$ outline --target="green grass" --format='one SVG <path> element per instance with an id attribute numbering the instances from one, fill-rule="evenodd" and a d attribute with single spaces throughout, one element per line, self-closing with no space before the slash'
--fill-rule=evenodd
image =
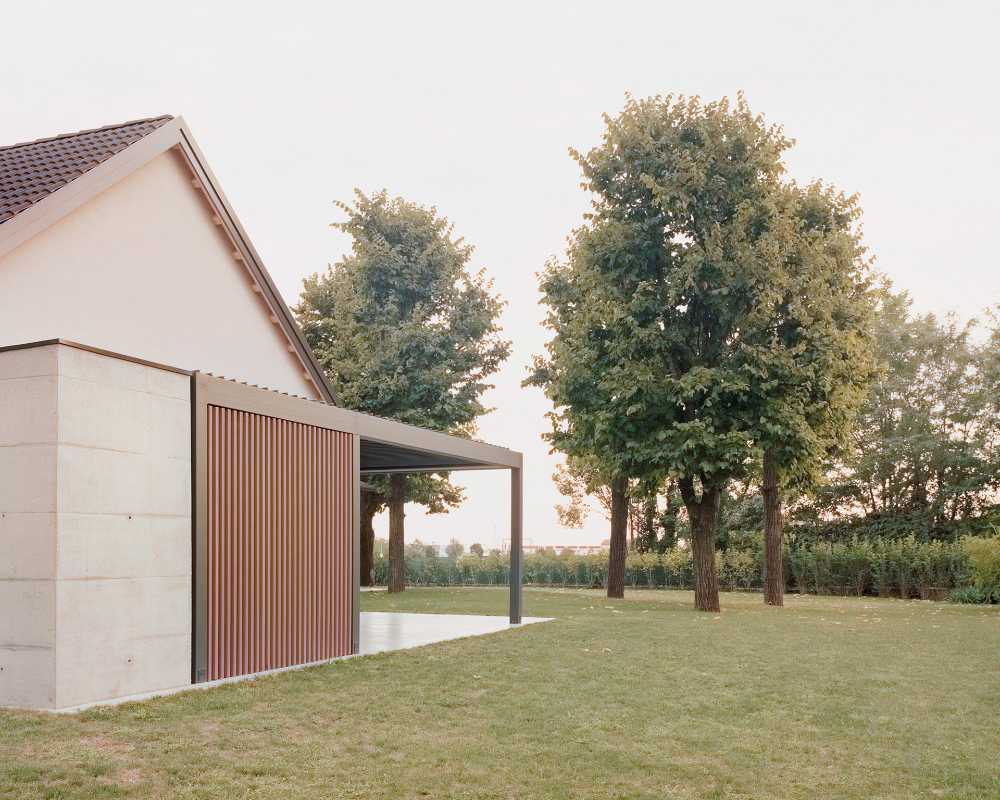
<path id="1" fill-rule="evenodd" d="M 1000 614 L 995 608 L 851 598 L 790 597 L 784 610 L 763 608 L 759 595 L 724 594 L 722 615 L 694 613 L 687 592 L 634 592 L 624 601 L 610 602 L 594 591 L 526 591 L 526 612 L 558 620 L 486 637 L 448 642 L 412 651 L 362 658 L 245 683 L 67 717 L 0 711 L 0 798 L 172 797 L 179 798 L 756 798 L 1000 798 Z M 503 590 L 421 589 L 400 595 L 364 594 L 367 610 L 504 613 Z"/>

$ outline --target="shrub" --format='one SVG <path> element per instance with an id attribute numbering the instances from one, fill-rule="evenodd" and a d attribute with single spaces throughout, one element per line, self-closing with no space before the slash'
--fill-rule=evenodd
<path id="1" fill-rule="evenodd" d="M 836 593 L 844 595 L 851 594 L 863 596 L 870 586 L 873 569 L 872 549 L 869 543 L 855 539 L 849 542 L 833 544 L 830 550 L 831 573 Z"/>
<path id="2" fill-rule="evenodd" d="M 788 558 L 789 568 L 793 578 L 794 588 L 801 594 L 809 593 L 811 586 L 810 577 L 813 571 L 814 549 L 802 547 L 791 551 Z"/>
<path id="3" fill-rule="evenodd" d="M 834 542 L 797 542 L 785 550 L 786 585 L 803 593 L 824 593 L 910 597 L 915 593 L 927 599 L 943 599 L 952 590 L 974 584 L 983 596 L 1000 598 L 1000 537 L 967 537 L 960 543 L 936 541 L 924 542 L 911 535 L 901 539 L 872 542 L 859 538 Z M 493 551 L 483 557 L 468 553 L 454 560 L 437 556 L 433 549 L 415 542 L 406 551 L 407 581 L 414 585 L 505 585 L 509 582 L 509 555 Z M 526 584 L 599 588 L 606 586 L 607 552 L 582 557 L 567 551 L 544 550 L 524 556 L 524 578 Z M 664 553 L 628 553 L 626 560 L 626 584 L 636 588 L 693 588 L 691 551 L 676 547 Z M 763 553 L 753 537 L 746 537 L 747 547 L 731 547 L 715 554 L 721 587 L 732 590 L 749 590 L 761 588 Z M 387 577 L 387 560 L 381 555 L 375 561 L 375 582 L 384 585 Z"/>
<path id="4" fill-rule="evenodd" d="M 752 588 L 756 580 L 760 575 L 759 565 L 752 552 L 744 550 L 729 549 L 720 555 L 719 572 L 719 578 L 722 586 L 731 590 L 748 590 Z"/>
<path id="5" fill-rule="evenodd" d="M 1000 596 L 1000 537 L 964 537 L 961 542 L 962 549 L 968 560 L 973 585 L 986 594 Z"/>
<path id="6" fill-rule="evenodd" d="M 996 602 L 1000 602 L 1000 592 L 990 592 L 973 585 L 954 589 L 949 596 L 949 600 L 956 603 L 971 604 L 982 604 Z"/>

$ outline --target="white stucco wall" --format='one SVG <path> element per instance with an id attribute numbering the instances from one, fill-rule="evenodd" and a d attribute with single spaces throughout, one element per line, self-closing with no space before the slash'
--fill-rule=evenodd
<path id="1" fill-rule="evenodd" d="M 42 708 L 61 708 L 189 684 L 191 664 L 191 533 L 190 378 L 182 375 L 61 346 L 0 353 L 0 610 L 0 705 Z"/>
<path id="2" fill-rule="evenodd" d="M 190 370 L 200 370 L 315 399 L 316 388 L 303 377 L 301 363 L 287 351 L 287 342 L 278 325 L 272 323 L 262 298 L 253 292 L 246 268 L 232 257 L 232 243 L 214 223 L 206 200 L 191 184 L 191 174 L 175 152 L 161 155 L 0 259 L 0 346 L 60 338 Z"/>

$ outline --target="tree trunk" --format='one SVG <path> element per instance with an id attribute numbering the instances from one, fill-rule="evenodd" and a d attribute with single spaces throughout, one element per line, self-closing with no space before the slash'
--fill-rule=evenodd
<path id="1" fill-rule="evenodd" d="M 375 582 L 374 577 L 374 546 L 375 536 L 373 524 L 374 517 L 383 501 L 382 496 L 374 492 L 362 491 L 360 535 L 360 586 L 373 586 Z"/>
<path id="2" fill-rule="evenodd" d="M 626 536 L 627 532 L 629 506 L 627 486 L 627 479 L 619 478 L 611 481 L 611 492 L 612 496 L 610 549 L 608 567 L 607 594 L 609 598 L 624 598 L 625 570 L 625 565 L 627 546 Z"/>
<path id="3" fill-rule="evenodd" d="M 402 592 L 405 588 L 404 527 L 404 513 L 406 476 L 401 473 L 395 473 L 390 476 L 389 507 L 388 592 Z"/>
<path id="4" fill-rule="evenodd" d="M 769 605 L 783 606 L 784 579 L 783 558 L 783 534 L 782 501 L 778 476 L 778 469 L 775 457 L 771 449 L 764 452 L 762 491 L 765 515 L 764 526 L 765 553 L 764 574 L 764 602 Z"/>
<path id="5" fill-rule="evenodd" d="M 691 528 L 691 544 L 695 582 L 695 606 L 696 610 L 718 612 L 720 608 L 717 576 L 715 562 L 715 539 L 718 520 L 721 491 L 719 487 L 703 487 L 701 497 L 696 496 L 693 479 L 688 477 L 679 481 L 682 495 L 688 512 Z"/>

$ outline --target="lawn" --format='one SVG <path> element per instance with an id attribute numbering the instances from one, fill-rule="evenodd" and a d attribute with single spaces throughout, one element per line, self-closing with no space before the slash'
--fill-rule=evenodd
<path id="1" fill-rule="evenodd" d="M 434 645 L 417 650 L 357 659 L 220 688 L 66 717 L 0 711 L 0 798 L 174 797 L 178 798 L 769 798 L 1000 798 L 1000 613 L 996 608 L 852 598 L 790 597 L 784 610 L 762 608 L 760 595 L 724 594 L 722 615 L 694 613 L 689 592 L 632 592 L 625 601 L 610 602 L 595 591 L 526 591 L 526 613 L 558 619 L 510 632 Z M 365 593 L 365 610 L 503 613 L 506 593 L 490 589 L 418 589 L 395 596 Z"/>

